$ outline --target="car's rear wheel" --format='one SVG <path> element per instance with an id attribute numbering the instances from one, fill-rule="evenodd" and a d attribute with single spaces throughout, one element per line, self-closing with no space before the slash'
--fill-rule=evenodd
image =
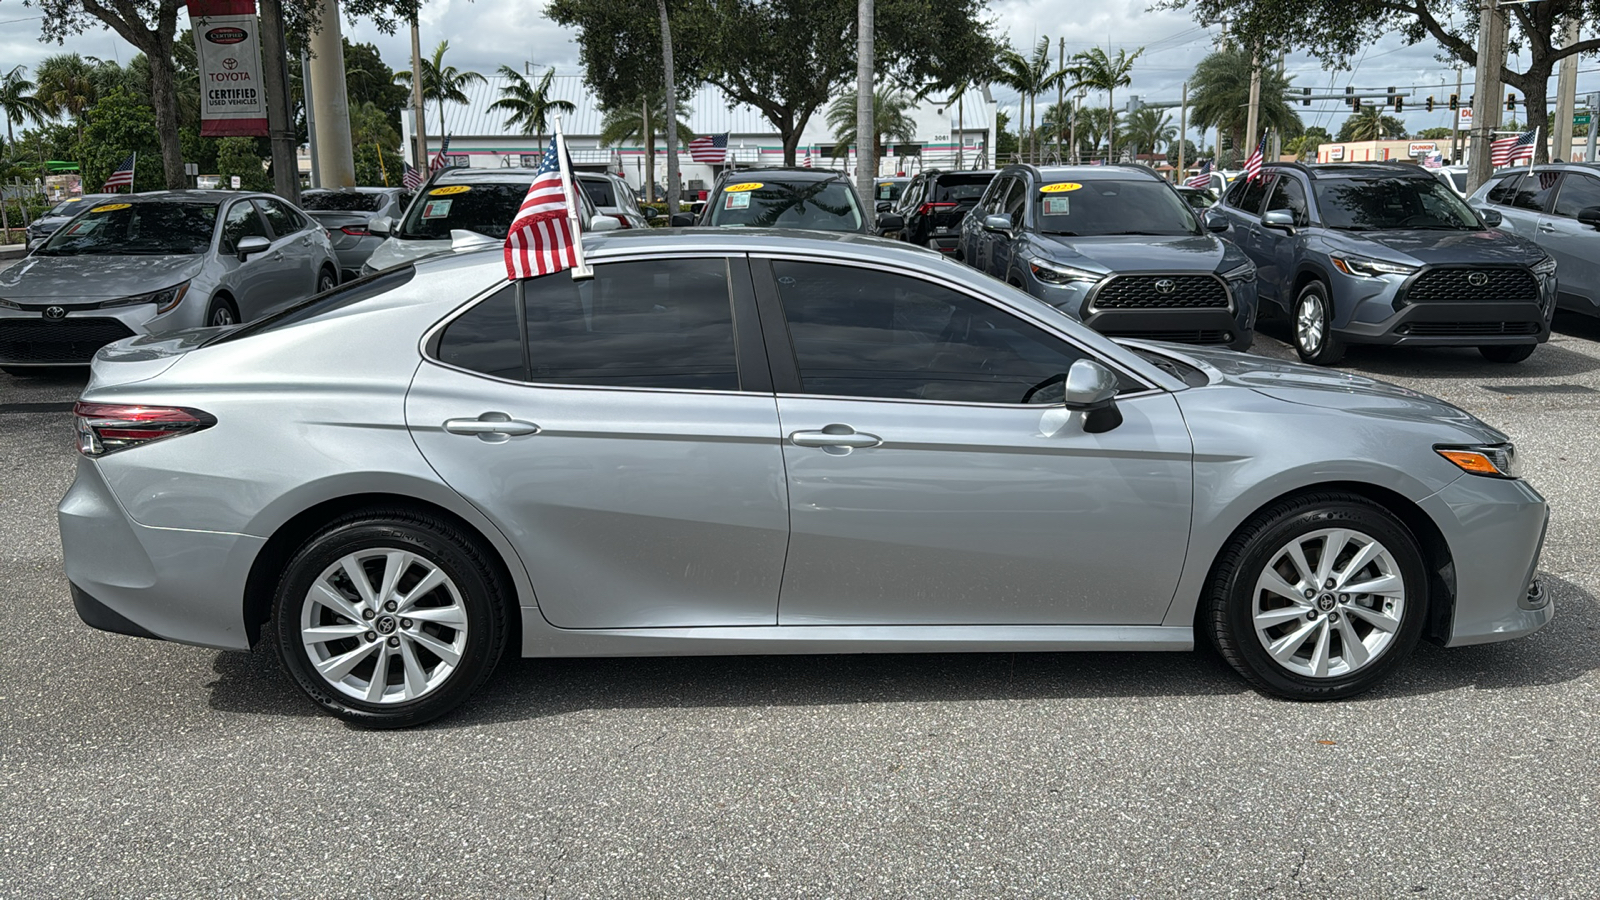
<path id="1" fill-rule="evenodd" d="M 1536 349 L 1537 344 L 1522 344 L 1520 345 L 1485 345 L 1478 348 L 1481 355 L 1486 359 L 1492 362 L 1509 364 L 1523 361 L 1529 358 Z"/>
<path id="2" fill-rule="evenodd" d="M 409 510 L 387 510 L 349 515 L 329 525 L 306 542 L 291 561 L 274 597 L 279 657 L 300 688 L 323 709 L 349 722 L 372 728 L 406 727 L 427 722 L 458 707 L 484 682 L 498 661 L 506 644 L 507 606 L 500 580 L 481 543 L 448 523 Z"/>
<path id="3" fill-rule="evenodd" d="M 337 286 L 339 282 L 337 273 L 332 269 L 324 267 L 319 274 L 316 292 L 320 294 L 331 290 Z"/>
<path id="4" fill-rule="evenodd" d="M 1296 301 L 1292 324 L 1293 338 L 1296 349 L 1302 360 L 1315 365 L 1331 365 L 1343 357 L 1344 343 L 1332 332 L 1332 306 L 1326 286 L 1321 281 L 1311 281 L 1302 289 Z"/>
<path id="5" fill-rule="evenodd" d="M 206 325 L 212 327 L 223 327 L 238 324 L 240 320 L 237 309 L 232 300 L 223 295 L 212 299 L 206 315 Z"/>
<path id="6" fill-rule="evenodd" d="M 1216 562 L 1201 620 L 1222 656 L 1249 682 L 1262 691 L 1295 700 L 1329 700 L 1351 696 L 1374 687 L 1401 665 L 1417 643 L 1427 614 L 1426 568 L 1415 538 L 1400 520 L 1375 503 L 1356 495 L 1329 492 L 1308 495 L 1282 502 L 1258 515 L 1235 536 Z"/>

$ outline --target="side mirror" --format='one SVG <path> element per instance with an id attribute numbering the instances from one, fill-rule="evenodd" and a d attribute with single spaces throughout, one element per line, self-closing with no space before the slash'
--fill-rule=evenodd
<path id="1" fill-rule="evenodd" d="M 662 215 L 661 211 L 653 207 L 645 206 L 642 210 L 647 221 L 653 221 Z"/>
<path id="2" fill-rule="evenodd" d="M 670 223 L 671 227 L 692 227 L 695 223 L 693 214 L 682 213 L 671 215 Z"/>
<path id="3" fill-rule="evenodd" d="M 1497 210 L 1482 208 L 1475 209 L 1488 227 L 1496 227 L 1502 224 L 1503 220 L 1503 216 Z M 1582 221 L 1581 213 L 1580 215 L 1580 221 Z"/>
<path id="4" fill-rule="evenodd" d="M 1230 226 L 1229 218 L 1219 211 L 1209 210 L 1203 214 L 1204 226 L 1208 232 L 1219 233 L 1226 232 Z"/>
<path id="5" fill-rule="evenodd" d="M 591 218 L 588 229 L 590 233 L 601 233 L 616 230 L 621 227 L 621 223 L 615 218 L 606 214 L 597 214 Z"/>
<path id="6" fill-rule="evenodd" d="M 883 201 L 881 200 L 876 202 L 875 207 L 875 211 L 879 213 L 884 213 L 892 209 L 893 204 L 889 201 Z"/>
<path id="7" fill-rule="evenodd" d="M 1067 374 L 1064 387 L 1066 409 L 1085 412 L 1083 427 L 1086 433 L 1102 433 L 1113 429 L 1122 423 L 1123 417 L 1115 402 L 1120 383 L 1116 374 L 1100 363 L 1089 359 L 1081 359 L 1073 363 Z"/>
<path id="8" fill-rule="evenodd" d="M 904 227 L 904 221 L 902 216 L 890 213 L 879 216 L 877 225 L 880 231 L 884 232 L 899 231 Z"/>
<path id="9" fill-rule="evenodd" d="M 1580 223 L 1586 225 L 1600 229 L 1600 207 L 1588 207 L 1579 211 L 1577 218 Z"/>
<path id="10" fill-rule="evenodd" d="M 983 219 L 983 227 L 986 231 L 1009 234 L 1013 232 L 1014 226 L 1010 215 L 996 214 L 987 216 Z"/>
<path id="11" fill-rule="evenodd" d="M 246 261 L 250 256 L 264 252 L 270 249 L 271 243 L 267 238 L 259 236 L 247 236 L 242 238 L 237 242 L 236 251 L 238 258 L 241 262 Z"/>
<path id="12" fill-rule="evenodd" d="M 368 230 L 371 235 L 388 237 L 393 231 L 394 221 L 392 217 L 385 215 L 378 215 L 371 218 L 368 223 Z"/>
<path id="13" fill-rule="evenodd" d="M 1288 210 L 1279 209 L 1267 211 L 1262 217 L 1262 223 L 1264 227 L 1277 230 L 1281 230 L 1292 234 L 1295 229 L 1295 222 L 1293 213 Z"/>

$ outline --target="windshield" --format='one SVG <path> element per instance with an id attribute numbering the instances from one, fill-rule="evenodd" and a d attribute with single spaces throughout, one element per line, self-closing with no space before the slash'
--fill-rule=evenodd
<path id="1" fill-rule="evenodd" d="M 992 172 L 978 175 L 942 175 L 937 178 L 931 202 L 953 202 L 971 205 L 976 203 L 994 177 Z"/>
<path id="2" fill-rule="evenodd" d="M 1316 196 L 1324 224 L 1330 228 L 1350 230 L 1428 229 L 1435 230 L 1477 230 L 1481 227 L 1476 217 L 1459 196 L 1437 179 L 1390 177 L 1386 178 L 1360 178 L 1320 179 L 1314 182 Z"/>
<path id="3" fill-rule="evenodd" d="M 728 186 L 716 198 L 710 221 L 713 226 L 739 226 L 793 228 L 836 231 L 859 231 L 862 223 L 854 191 L 842 181 L 829 180 L 788 184 L 754 181 Z"/>
<path id="4" fill-rule="evenodd" d="M 82 204 L 81 198 L 72 198 L 63 201 L 50 209 L 46 214 L 46 216 L 52 217 L 73 215 L 84 208 Z"/>
<path id="5" fill-rule="evenodd" d="M 301 194 L 301 207 L 308 211 L 340 211 L 375 212 L 382 208 L 385 202 L 385 195 L 379 193 L 320 191 L 306 191 Z"/>
<path id="6" fill-rule="evenodd" d="M 527 183 L 450 184 L 433 187 L 410 206 L 397 237 L 408 240 L 449 240 L 451 230 L 466 230 L 501 240 L 506 236 L 532 181 L 531 172 Z"/>
<path id="7" fill-rule="evenodd" d="M 204 253 L 210 246 L 217 214 L 216 204 L 161 202 L 111 202 L 92 207 L 55 233 L 35 254 L 45 256 L 104 255 L 190 255 Z"/>
<path id="8" fill-rule="evenodd" d="M 596 207 L 616 207 L 621 206 L 616 197 L 611 183 L 607 180 L 582 178 L 578 181 Z"/>
<path id="9" fill-rule="evenodd" d="M 1039 232 L 1074 236 L 1141 235 L 1179 236 L 1200 234 L 1201 230 L 1189 206 L 1164 182 L 1141 180 L 1095 180 L 1082 183 L 1058 182 L 1035 187 Z"/>

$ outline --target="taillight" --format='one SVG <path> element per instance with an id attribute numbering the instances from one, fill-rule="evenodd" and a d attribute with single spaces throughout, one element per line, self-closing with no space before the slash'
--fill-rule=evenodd
<path id="1" fill-rule="evenodd" d="M 164 438 L 202 430 L 216 423 L 216 419 L 203 411 L 185 408 L 133 405 L 89 403 L 79 401 L 74 406 L 78 437 L 78 450 L 87 457 L 97 457 Z"/>
<path id="2" fill-rule="evenodd" d="M 358 224 L 342 226 L 339 230 L 346 235 L 355 236 L 367 236 L 371 234 L 366 226 Z"/>
<path id="3" fill-rule="evenodd" d="M 929 215 L 938 210 L 945 209 L 951 209 L 957 207 L 959 203 L 953 202 L 925 202 L 918 208 L 918 214 L 925 216 Z"/>

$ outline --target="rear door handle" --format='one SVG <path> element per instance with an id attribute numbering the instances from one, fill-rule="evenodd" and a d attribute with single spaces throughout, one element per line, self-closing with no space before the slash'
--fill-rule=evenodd
<path id="1" fill-rule="evenodd" d="M 442 425 L 446 432 L 459 435 L 475 435 L 487 442 L 503 442 L 514 436 L 534 435 L 540 433 L 540 427 L 534 423 L 512 419 L 509 415 L 499 412 L 487 412 L 474 419 L 464 418 L 448 419 Z"/>
<path id="2" fill-rule="evenodd" d="M 884 443 L 879 436 L 857 431 L 847 424 L 829 424 L 819 431 L 798 431 L 791 434 L 790 439 L 795 445 L 804 447 L 837 448 L 847 449 L 876 447 Z"/>

